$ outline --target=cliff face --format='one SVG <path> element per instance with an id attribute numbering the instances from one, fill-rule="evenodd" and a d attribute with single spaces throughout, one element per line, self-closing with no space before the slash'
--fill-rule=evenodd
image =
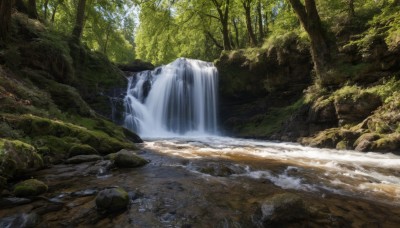
<path id="1" fill-rule="evenodd" d="M 295 35 L 291 34 L 283 39 L 279 44 L 273 45 L 267 48 L 239 50 L 231 52 L 224 52 L 219 59 L 215 63 L 219 71 L 220 77 L 220 102 L 221 124 L 226 133 L 244 137 L 267 137 L 277 130 L 282 122 L 289 117 L 291 110 L 302 104 L 302 91 L 312 83 L 311 74 L 312 66 L 311 57 L 308 48 L 308 44 L 300 42 Z M 288 107 L 294 104 L 296 104 L 292 107 Z"/>
<path id="2" fill-rule="evenodd" d="M 351 40 L 354 34 L 343 41 L 343 37 L 336 37 L 342 40 L 333 61 L 335 67 L 330 76 L 335 80 L 336 87 L 323 87 L 312 81 L 312 64 L 308 48 L 301 45 L 300 40 L 295 37 L 277 47 L 272 45 L 265 49 L 235 51 L 230 53 L 224 53 L 216 63 L 220 71 L 221 105 L 221 120 L 223 128 L 230 134 L 243 137 L 251 137 L 300 142 L 306 145 L 343 149 L 356 149 L 362 151 L 373 151 L 396 152 L 400 150 L 400 127 L 399 118 L 396 110 L 399 104 L 400 74 L 400 43 L 389 45 L 382 34 L 375 35 L 367 39 Z M 345 36 L 342 31 L 341 36 Z"/>

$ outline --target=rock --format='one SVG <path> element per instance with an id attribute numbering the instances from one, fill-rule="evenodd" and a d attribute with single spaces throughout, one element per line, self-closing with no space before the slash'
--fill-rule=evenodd
<path id="1" fill-rule="evenodd" d="M 32 213 L 28 214 L 22 213 L 24 214 L 19 214 L 12 216 L 0 219 L 0 227 L 21 228 L 27 228 L 36 227 L 39 223 L 40 219 L 38 215 L 36 213 Z"/>
<path id="2" fill-rule="evenodd" d="M 372 151 L 383 152 L 392 152 L 396 153 L 400 151 L 400 134 L 396 133 L 387 135 L 384 137 L 377 140 L 372 144 L 371 149 Z"/>
<path id="3" fill-rule="evenodd" d="M 127 192 L 123 189 L 118 187 L 119 188 L 112 188 L 103 190 L 99 192 L 95 200 L 98 210 L 103 211 L 109 211 L 107 212 L 123 210 L 127 208 L 129 201 L 129 196 Z"/>
<path id="4" fill-rule="evenodd" d="M 45 184 L 41 181 L 34 179 L 30 179 L 19 183 L 14 186 L 14 194 L 19 197 L 36 196 L 46 192 L 48 189 L 47 185 Z"/>
<path id="5" fill-rule="evenodd" d="M 127 138 L 128 139 L 133 142 L 136 143 L 143 143 L 143 140 L 135 133 L 125 128 L 123 128 L 123 132 L 124 134 Z"/>
<path id="6" fill-rule="evenodd" d="M 113 157 L 114 163 L 114 165 L 120 168 L 133 168 L 142 166 L 147 164 L 149 162 L 148 161 L 136 155 L 135 154 L 134 152 L 125 150 L 122 150 L 118 152 L 113 156 L 112 155 L 111 158 Z"/>
<path id="7" fill-rule="evenodd" d="M 16 140 L 8 140 L 0 139 L 0 150 L 4 150 L 4 153 L 0 153 L 0 163 L 2 164 L 0 167 L 0 176 L 7 178 L 11 178 L 17 175 L 25 173 L 29 171 L 39 169 L 44 167 L 43 161 L 41 155 L 39 155 L 34 147 L 30 145 L 20 141 Z"/>
<path id="8" fill-rule="evenodd" d="M 31 202 L 31 200 L 26 198 L 8 197 L 6 198 L 0 198 L 0 208 L 9 208 L 21 205 L 26 204 Z"/>
<path id="9" fill-rule="evenodd" d="M 352 94 L 350 91 L 349 94 L 345 94 L 340 96 L 336 96 L 334 103 L 336 112 L 338 116 L 339 121 L 339 125 L 343 126 L 343 125 L 351 123 L 357 123 L 361 121 L 367 117 L 382 104 L 381 98 L 378 95 L 367 92 L 365 92 L 360 95 Z"/>
<path id="10" fill-rule="evenodd" d="M 98 155 L 99 153 L 94 148 L 89 145 L 84 144 L 82 145 L 76 145 L 71 147 L 69 151 L 69 157 L 72 157 L 80 155 Z"/>
<path id="11" fill-rule="evenodd" d="M 256 219 L 255 223 L 262 223 L 266 227 L 282 226 L 291 222 L 298 220 L 307 219 L 310 213 L 307 208 L 302 198 L 295 194 L 291 193 L 281 193 L 273 196 L 267 199 L 262 202 L 260 207 L 257 212 L 258 213 L 254 218 Z"/>
<path id="12" fill-rule="evenodd" d="M 198 170 L 202 173 L 208 174 L 214 176 L 219 176 L 224 177 L 229 176 L 233 174 L 239 174 L 244 173 L 244 169 L 241 167 L 235 166 L 231 166 L 221 163 L 219 163 L 209 162 L 206 167 L 202 167 Z"/>
<path id="13" fill-rule="evenodd" d="M 102 157 L 98 155 L 79 155 L 68 159 L 66 162 L 66 163 L 73 164 L 78 164 L 82 163 L 87 162 L 97 161 L 102 159 Z"/>
<path id="14" fill-rule="evenodd" d="M 370 151 L 372 146 L 372 142 L 373 142 L 381 137 L 377 134 L 373 133 L 366 133 L 362 135 L 355 141 L 354 145 L 355 149 L 355 150 L 364 152 L 369 151 Z"/>

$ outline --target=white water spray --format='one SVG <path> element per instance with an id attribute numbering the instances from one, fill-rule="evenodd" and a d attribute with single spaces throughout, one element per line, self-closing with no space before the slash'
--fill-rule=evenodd
<path id="1" fill-rule="evenodd" d="M 126 114 L 125 117 L 125 126 L 133 130 L 143 137 L 167 137 L 181 135 L 202 135 L 217 134 L 217 98 L 218 76 L 217 69 L 210 63 L 202 61 L 183 58 L 180 58 L 165 66 L 156 69 L 152 71 L 145 71 L 137 73 L 129 78 L 127 94 L 125 101 Z"/>

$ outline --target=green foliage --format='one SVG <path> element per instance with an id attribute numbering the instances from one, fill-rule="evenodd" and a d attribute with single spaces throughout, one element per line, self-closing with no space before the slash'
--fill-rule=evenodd
<path id="1" fill-rule="evenodd" d="M 304 99 L 302 98 L 297 101 L 291 105 L 285 107 L 281 107 L 277 108 L 275 107 L 270 109 L 265 115 L 261 116 L 254 117 L 249 121 L 242 126 L 239 126 L 240 130 L 240 135 L 248 137 L 266 137 L 270 136 L 274 133 L 278 132 L 281 128 L 283 123 L 289 119 L 293 113 L 304 105 Z"/>

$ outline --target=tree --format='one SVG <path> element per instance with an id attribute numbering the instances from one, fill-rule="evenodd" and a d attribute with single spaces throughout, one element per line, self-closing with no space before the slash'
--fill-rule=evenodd
<path id="1" fill-rule="evenodd" d="M 331 58 L 330 50 L 328 41 L 326 37 L 325 32 L 321 24 L 321 22 L 316 6 L 315 0 L 305 0 L 305 5 L 302 4 L 300 0 L 289 0 L 289 1 L 302 25 L 306 31 L 311 41 L 311 52 L 315 70 L 317 76 L 321 81 L 322 84 L 327 83 L 324 77 L 328 76 L 326 74 L 329 68 L 329 65 Z"/>
<path id="2" fill-rule="evenodd" d="M 259 32 L 259 41 L 261 44 L 263 40 L 265 35 L 264 33 L 263 18 L 262 11 L 262 7 L 261 0 L 258 0 L 257 7 L 258 22 Z"/>
<path id="3" fill-rule="evenodd" d="M 252 26 L 251 11 L 251 5 L 253 0 L 242 0 L 242 5 L 245 11 L 246 25 L 248 33 L 250 39 L 250 43 L 252 46 L 256 46 L 257 44 L 257 39 Z"/>
<path id="4" fill-rule="evenodd" d="M 9 31 L 11 20 L 12 5 L 13 1 L 11 0 L 0 0 L 0 44 L 6 42 L 7 39 L 9 35 Z"/>
<path id="5" fill-rule="evenodd" d="M 223 37 L 223 44 L 224 50 L 231 50 L 232 48 L 230 39 L 229 34 L 229 12 L 230 0 L 221 0 L 223 1 L 215 0 L 211 0 L 216 9 L 218 13 L 218 18 L 221 24 L 222 29 L 221 29 Z"/>
<path id="6" fill-rule="evenodd" d="M 74 40 L 79 42 L 81 38 L 83 31 L 84 26 L 85 16 L 86 0 L 79 0 L 76 16 L 76 19 L 72 34 L 72 36 Z"/>
<path id="7" fill-rule="evenodd" d="M 355 0 L 347 0 L 348 6 L 348 17 L 350 18 L 354 18 L 355 16 L 354 1 Z"/>
<path id="8" fill-rule="evenodd" d="M 38 16 L 36 4 L 36 0 L 29 0 L 28 3 L 27 9 L 28 15 L 30 18 L 34 19 L 38 19 Z"/>

